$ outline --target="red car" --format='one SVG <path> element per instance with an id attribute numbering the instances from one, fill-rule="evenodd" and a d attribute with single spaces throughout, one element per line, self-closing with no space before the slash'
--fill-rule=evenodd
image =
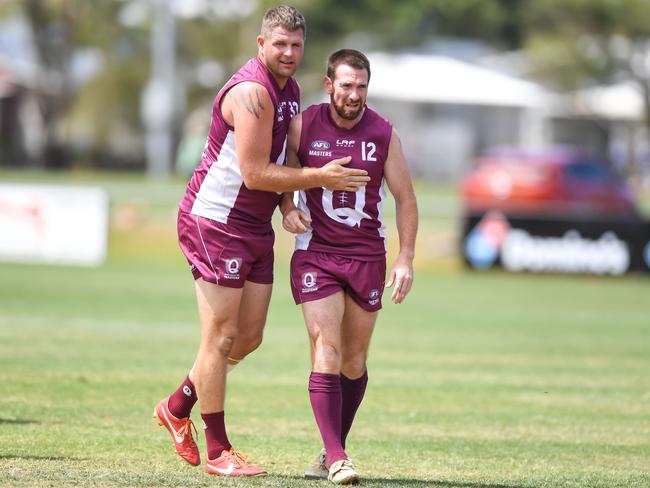
<path id="1" fill-rule="evenodd" d="M 490 209 L 499 209 L 506 215 L 528 217 L 550 217 L 559 218 L 636 220 L 640 217 L 629 186 L 602 162 L 584 155 L 575 149 L 555 148 L 538 151 L 515 149 L 495 149 L 475 159 L 475 167 L 462 180 L 462 193 L 466 215 L 481 214 Z"/>

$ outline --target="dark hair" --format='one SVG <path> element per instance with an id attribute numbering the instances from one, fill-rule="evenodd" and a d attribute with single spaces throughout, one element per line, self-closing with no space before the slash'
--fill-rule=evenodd
<path id="1" fill-rule="evenodd" d="M 339 65 L 346 65 L 356 69 L 366 69 L 368 76 L 368 80 L 370 80 L 370 64 L 366 56 L 359 51 L 352 49 L 341 49 L 331 54 L 328 59 L 327 71 L 327 75 L 330 79 L 334 79 L 336 70 Z"/>
<path id="2" fill-rule="evenodd" d="M 280 5 L 268 9 L 263 16 L 261 28 L 261 35 L 263 35 L 266 39 L 273 29 L 280 27 L 284 28 L 292 32 L 302 28 L 303 34 L 303 40 L 306 36 L 306 22 L 304 17 L 300 11 L 293 7 L 284 5 Z"/>

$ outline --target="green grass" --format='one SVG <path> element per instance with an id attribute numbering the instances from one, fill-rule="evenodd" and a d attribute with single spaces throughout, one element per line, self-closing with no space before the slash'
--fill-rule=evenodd
<path id="1" fill-rule="evenodd" d="M 650 280 L 646 277 L 607 278 L 519 275 L 465 272 L 450 258 L 441 260 L 421 249 L 414 290 L 403 306 L 386 303 L 379 319 L 369 358 L 369 388 L 350 437 L 348 450 L 364 475 L 365 487 L 650 487 Z M 302 481 L 299 474 L 321 449 L 306 390 L 309 367 L 307 339 L 299 309 L 292 304 L 288 285 L 286 253 L 280 251 L 276 269 L 276 282 L 264 344 L 230 375 L 226 408 L 230 439 L 271 473 L 265 479 L 229 480 L 211 478 L 174 456 L 167 433 L 155 427 L 150 416 L 154 403 L 179 383 L 191 365 L 199 337 L 191 278 L 173 240 L 173 203 L 182 184 L 156 184 L 144 191 L 167 190 L 154 206 L 138 201 L 138 180 L 112 183 L 113 211 L 136 202 L 140 232 L 113 217 L 109 262 L 97 269 L 0 264 L 0 486 L 202 486 L 325 487 L 327 483 Z M 453 236 L 449 212 L 426 211 L 420 247 L 436 241 L 437 231 Z M 453 195 L 431 190 L 424 199 L 454 207 Z M 280 235 L 281 250 L 288 240 Z"/>

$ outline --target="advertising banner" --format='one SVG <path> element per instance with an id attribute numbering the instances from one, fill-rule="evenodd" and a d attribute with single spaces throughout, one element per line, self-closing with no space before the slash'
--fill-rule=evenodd
<path id="1" fill-rule="evenodd" d="M 499 266 L 509 271 L 595 274 L 600 275 L 619 275 L 632 271 L 648 273 L 650 269 L 650 222 L 638 221 L 546 219 L 507 216 L 499 211 L 492 210 L 483 214 L 464 216 L 461 249 L 464 260 L 471 268 L 484 269 Z"/>
<path id="2" fill-rule="evenodd" d="M 89 266 L 98 266 L 105 260 L 107 249 L 108 217 L 108 197 L 105 191 L 99 188 L 91 187 L 9 184 L 0 184 L 0 261 Z"/>

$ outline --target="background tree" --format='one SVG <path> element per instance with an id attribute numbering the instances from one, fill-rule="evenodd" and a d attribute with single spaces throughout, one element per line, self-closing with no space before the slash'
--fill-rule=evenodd
<path id="1" fill-rule="evenodd" d="M 650 134 L 650 22 L 650 2 L 645 0 L 495 0 L 488 2 L 480 0 L 367 0 L 297 0 L 293 2 L 308 18 L 308 40 L 304 62 L 298 76 L 307 95 L 319 91 L 326 57 L 331 51 L 345 46 L 359 48 L 365 51 L 422 47 L 441 37 L 473 38 L 504 50 L 526 49 L 534 62 L 533 76 L 544 79 L 566 90 L 627 79 L 634 79 L 644 96 L 647 126 Z M 67 156 L 96 165 L 140 168 L 143 161 L 140 103 L 141 91 L 149 75 L 151 7 L 146 0 L 104 1 L 90 2 L 83 0 L 10 0 L 0 5 L 0 16 L 21 12 L 30 22 L 43 72 L 41 106 L 47 129 L 45 158 L 50 166 L 64 164 Z M 198 16 L 179 16 L 177 41 L 179 76 L 187 92 L 186 111 L 210 104 L 216 91 L 230 73 L 255 52 L 255 37 L 259 31 L 260 17 L 266 8 L 278 2 L 271 0 L 248 0 L 238 3 L 228 0 L 206 2 L 206 11 Z M 99 54 L 101 66 L 93 78 L 81 85 L 75 85 L 71 76 L 73 54 L 80 49 L 90 49 Z M 216 4 L 229 4 L 242 15 L 224 15 Z"/>
<path id="2" fill-rule="evenodd" d="M 546 0 L 542 2 L 529 1 L 522 18 L 527 32 L 525 45 L 533 60 L 537 75 L 555 83 L 565 90 L 573 90 L 596 84 L 611 83 L 633 79 L 643 96 L 647 131 L 650 136 L 650 21 L 650 3 L 646 0 Z"/>
<path id="3" fill-rule="evenodd" d="M 72 47 L 73 13 L 70 2 L 46 2 L 39 0 L 26 0 L 24 6 L 25 13 L 32 27 L 34 43 L 42 71 L 39 96 L 45 129 L 43 155 L 44 163 L 49 166 L 64 166 L 66 161 L 65 146 L 61 136 L 61 118 L 67 111 L 72 94 L 69 76 L 69 66 Z"/>

